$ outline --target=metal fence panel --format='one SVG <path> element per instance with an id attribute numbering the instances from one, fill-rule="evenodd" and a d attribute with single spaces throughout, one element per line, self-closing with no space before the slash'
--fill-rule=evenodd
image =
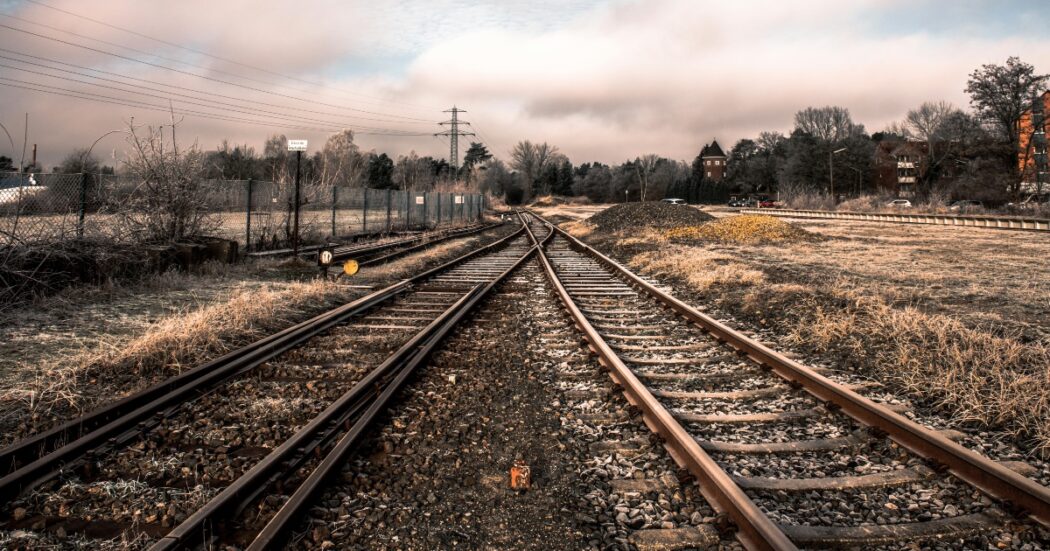
<path id="1" fill-rule="evenodd" d="M 0 173 L 0 247 L 15 244 L 32 245 L 82 237 L 123 241 L 135 239 L 135 227 L 127 221 L 137 213 L 129 213 L 128 205 L 135 205 L 147 192 L 141 182 L 114 175 L 86 174 L 38 174 Z M 487 199 L 477 194 L 391 190 L 325 186 L 307 183 L 302 185 L 300 196 L 300 232 L 304 243 L 337 240 L 355 235 L 462 225 L 477 220 Z M 263 250 L 287 246 L 291 240 L 294 205 L 294 184 L 255 180 L 210 180 L 200 184 L 208 216 L 208 233 L 240 242 L 248 250 Z"/>

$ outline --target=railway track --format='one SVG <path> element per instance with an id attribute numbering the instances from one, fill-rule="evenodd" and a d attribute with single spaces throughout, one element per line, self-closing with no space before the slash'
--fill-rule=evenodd
<path id="1" fill-rule="evenodd" d="M 415 253 L 440 243 L 481 233 L 499 227 L 500 223 L 487 223 L 428 234 L 424 234 L 382 243 L 362 245 L 351 245 L 333 248 L 333 261 L 341 261 L 353 259 L 358 261 L 359 266 L 363 267 L 385 263 L 409 254 Z M 312 256 L 317 257 L 315 252 Z"/>
<path id="2" fill-rule="evenodd" d="M 955 443 L 956 433 L 931 431 L 903 416 L 907 406 L 871 382 L 836 379 L 801 365 L 696 310 L 560 230 L 554 229 L 538 255 L 548 278 L 589 347 L 678 464 L 691 473 L 708 501 L 735 524 L 736 538 L 748 549 L 769 549 L 835 546 L 899 548 L 922 543 L 983 546 L 977 539 L 996 533 L 1007 541 L 1017 537 L 1047 538 L 1044 528 L 1050 521 L 1050 489 L 1024 475 L 1032 473 L 1025 464 L 993 462 Z"/>
<path id="3" fill-rule="evenodd" d="M 470 311 L 536 250 L 523 227 L 494 243 L 243 348 L 144 391 L 0 451 L 4 476 L 0 481 L 0 497 L 7 504 L 3 528 L 38 532 L 42 543 L 70 538 L 99 541 L 123 537 L 123 544 L 156 549 L 197 548 L 229 543 L 251 549 L 280 548 L 297 518 L 342 465 L 372 421 L 391 404 L 392 399 L 416 369 Z M 532 219 L 538 233 L 546 230 Z"/>

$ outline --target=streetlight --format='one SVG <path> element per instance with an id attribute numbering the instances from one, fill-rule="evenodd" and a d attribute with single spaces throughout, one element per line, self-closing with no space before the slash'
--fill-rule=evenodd
<path id="1" fill-rule="evenodd" d="M 834 187 L 833 172 L 833 155 L 843 152 L 848 149 L 844 147 L 833 151 L 829 153 L 829 171 L 830 193 L 833 199 L 833 203 L 837 202 L 835 199 Z"/>

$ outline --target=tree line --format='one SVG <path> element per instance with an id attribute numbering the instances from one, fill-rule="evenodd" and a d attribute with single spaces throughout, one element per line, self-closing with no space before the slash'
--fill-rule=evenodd
<path id="1" fill-rule="evenodd" d="M 789 194 L 860 195 L 877 193 L 879 147 L 885 154 L 899 144 L 910 144 L 917 155 L 914 191 L 919 198 L 933 194 L 998 202 L 1022 196 L 1023 168 L 1030 153 L 1020 122 L 1049 79 L 1015 56 L 1001 65 L 986 64 L 970 73 L 965 90 L 970 97 L 970 111 L 943 101 L 927 101 L 905 113 L 904 117 L 881 131 L 868 133 L 864 125 L 854 121 L 848 108 L 838 106 L 808 107 L 795 112 L 792 132 L 765 131 L 752 138 L 739 139 L 728 153 L 728 173 L 720 182 L 706 177 L 699 153 L 691 163 L 648 154 L 613 166 L 595 162 L 575 165 L 553 145 L 521 141 L 511 150 L 509 164 L 495 159 L 488 162 L 480 183 L 482 190 L 503 196 L 511 203 L 525 202 L 535 196 L 549 194 L 584 196 L 596 202 L 652 200 L 673 196 L 695 202 L 724 200 L 732 194 Z M 896 179 L 896 161 L 890 167 Z"/>
<path id="2" fill-rule="evenodd" d="M 1049 79 L 1015 56 L 1001 64 L 986 64 L 970 73 L 965 90 L 970 97 L 970 110 L 942 101 L 926 101 L 880 131 L 869 134 L 864 125 L 854 121 L 848 108 L 838 106 L 808 107 L 795 112 L 793 129 L 787 134 L 771 130 L 737 141 L 728 153 L 728 172 L 721 182 L 706 178 L 699 153 L 690 163 L 649 153 L 613 166 L 594 161 L 575 164 L 554 145 L 522 140 L 512 148 L 506 161 L 496 158 L 483 143 L 470 143 L 462 166 L 453 171 L 445 159 L 411 153 L 393 158 L 385 153 L 361 150 L 349 129 L 328 137 L 323 147 L 302 159 L 303 180 L 313 184 L 386 189 L 428 190 L 443 185 L 477 190 L 502 197 L 509 203 L 521 203 L 543 195 L 584 196 L 595 202 L 654 200 L 673 195 L 693 202 L 722 200 L 734 193 L 803 193 L 859 195 L 877 192 L 879 152 L 896 143 L 916 144 L 921 157 L 915 176 L 915 193 L 919 196 L 938 193 L 993 202 L 1021 196 L 1028 144 L 1019 121 Z M 287 152 L 285 135 L 272 135 L 266 141 L 261 152 L 248 145 L 232 145 L 225 140 L 217 149 L 203 153 L 203 177 L 211 179 L 291 181 L 295 157 Z M 82 150 L 75 150 L 55 172 L 113 172 Z M 0 158 L 0 170 L 14 168 L 9 158 Z"/>

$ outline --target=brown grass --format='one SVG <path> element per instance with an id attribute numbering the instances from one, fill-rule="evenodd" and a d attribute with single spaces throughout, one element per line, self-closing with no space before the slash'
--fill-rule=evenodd
<path id="1" fill-rule="evenodd" d="M 1033 269 L 1032 259 L 1046 256 L 1046 242 L 1026 235 L 902 228 L 894 226 L 814 222 L 805 228 L 822 236 L 823 240 L 780 243 L 770 246 L 726 243 L 701 247 L 645 240 L 642 236 L 620 237 L 594 234 L 590 240 L 618 256 L 639 273 L 681 283 L 727 312 L 773 330 L 788 343 L 818 354 L 843 368 L 860 370 L 919 403 L 938 409 L 953 421 L 992 430 L 1032 452 L 1050 457 L 1050 340 L 1046 330 L 1048 280 Z"/>
<path id="2" fill-rule="evenodd" d="M 766 279 L 761 271 L 750 269 L 746 265 L 736 262 L 728 255 L 700 248 L 679 246 L 665 247 L 658 251 L 650 251 L 633 256 L 628 263 L 631 267 L 639 270 L 642 274 L 683 279 L 693 290 L 702 292 L 720 284 L 755 285 L 763 283 Z"/>
<path id="3" fill-rule="evenodd" d="M 1050 347 L 1037 343 L 1022 344 L 1018 339 L 999 336 L 969 327 L 948 316 L 925 313 L 913 307 L 892 307 L 876 297 L 863 296 L 830 282 L 823 290 L 799 285 L 753 288 L 745 297 L 744 310 L 764 318 L 774 316 L 777 310 L 797 312 L 797 316 L 788 326 L 788 338 L 792 343 L 837 355 L 847 362 L 864 366 L 882 381 L 897 385 L 912 395 L 930 401 L 935 407 L 950 412 L 956 421 L 1001 429 L 1019 441 L 1033 443 L 1034 450 L 1044 455 L 1050 452 Z"/>
<path id="4" fill-rule="evenodd" d="M 808 232 L 776 217 L 765 215 L 741 215 L 720 219 L 700 225 L 673 228 L 663 232 L 666 237 L 675 240 L 692 240 L 750 244 L 778 242 L 811 240 L 815 237 Z"/>
<path id="5" fill-rule="evenodd" d="M 596 228 L 592 225 L 584 221 L 572 221 L 561 225 L 562 229 L 574 237 L 581 238 L 585 237 L 591 234 Z"/>
<path id="6" fill-rule="evenodd" d="M 97 346 L 59 359 L 48 360 L 35 367 L 27 366 L 0 393 L 0 403 L 7 414 L 28 414 L 33 417 L 48 416 L 58 410 L 80 411 L 93 401 L 85 394 L 93 387 L 131 378 L 147 381 L 174 374 L 232 349 L 236 346 L 286 325 L 305 312 L 318 307 L 345 293 L 335 282 L 315 281 L 233 291 L 227 300 L 192 311 L 174 313 L 159 320 L 141 335 L 126 342 L 100 341 Z"/>

